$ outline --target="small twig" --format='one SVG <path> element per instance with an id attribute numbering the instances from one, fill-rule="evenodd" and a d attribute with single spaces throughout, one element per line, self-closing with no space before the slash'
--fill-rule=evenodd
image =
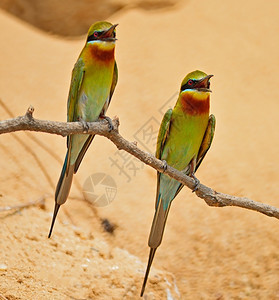
<path id="1" fill-rule="evenodd" d="M 15 205 L 14 206 L 10 206 L 0 207 L 0 212 L 4 212 L 14 210 L 19 210 L 33 206 L 39 205 L 40 206 L 44 206 L 45 204 L 45 196 L 41 196 L 38 200 L 34 201 L 31 201 L 27 203 Z"/>
<path id="2" fill-rule="evenodd" d="M 140 149 L 133 143 L 126 140 L 119 134 L 118 130 L 119 122 L 118 118 L 114 118 L 113 121 L 114 130 L 110 131 L 109 130 L 106 122 L 101 121 L 88 123 L 88 132 L 86 133 L 100 135 L 106 137 L 114 143 L 118 149 L 124 150 L 158 171 L 164 173 L 180 182 L 192 190 L 195 186 L 195 182 L 193 179 L 168 165 L 165 170 L 165 163 L 156 158 L 152 155 Z M 36 131 L 66 136 L 72 134 L 82 134 L 84 130 L 83 124 L 79 122 L 57 122 L 45 120 L 38 120 L 33 118 L 33 108 L 31 111 L 27 113 L 27 115 L 8 120 L 0 121 L 0 134 L 23 130 Z M 201 183 L 195 193 L 199 197 L 205 200 L 206 203 L 210 206 L 220 207 L 229 206 L 236 206 L 260 212 L 270 217 L 274 217 L 279 219 L 279 209 L 269 205 L 254 201 L 245 197 L 237 197 L 217 192 L 211 188 L 204 185 Z"/>
<path id="3" fill-rule="evenodd" d="M 31 105 L 30 105 L 26 112 L 25 116 L 30 120 L 34 119 L 33 118 L 34 107 Z"/>

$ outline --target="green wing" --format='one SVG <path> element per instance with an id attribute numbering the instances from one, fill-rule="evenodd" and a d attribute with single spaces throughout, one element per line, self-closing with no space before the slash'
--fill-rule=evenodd
<path id="1" fill-rule="evenodd" d="M 77 115 L 77 103 L 79 99 L 79 95 L 80 89 L 82 85 L 83 80 L 85 71 L 84 64 L 83 60 L 80 57 L 76 63 L 72 72 L 72 76 L 71 83 L 68 100 L 67 111 L 67 121 L 70 122 L 77 121 L 78 116 Z"/>
<path id="2" fill-rule="evenodd" d="M 68 98 L 67 109 L 67 121 L 70 122 L 77 121 L 77 105 L 78 97 L 83 80 L 85 71 L 84 66 L 82 59 L 78 59 L 76 63 L 72 72 L 72 75 L 70 89 Z M 71 149 L 71 136 L 67 136 L 67 145 L 68 151 L 66 167 L 66 174 L 68 174 L 68 170 L 69 166 Z"/>
<path id="3" fill-rule="evenodd" d="M 169 109 L 165 114 L 161 123 L 158 135 L 157 141 L 156 152 L 155 154 L 156 158 L 161 159 L 161 157 L 165 142 L 170 130 L 172 113 L 172 109 Z M 157 188 L 155 206 L 155 210 L 157 205 L 160 181 L 160 172 L 157 172 Z"/>
<path id="4" fill-rule="evenodd" d="M 211 145 L 213 140 L 215 130 L 216 120 L 214 115 L 213 114 L 209 116 L 208 126 L 207 127 L 201 144 L 197 158 L 196 170 L 195 170 L 196 172 L 198 168 L 203 160 Z"/>
<path id="5" fill-rule="evenodd" d="M 156 155 L 155 153 L 156 158 L 161 159 L 161 156 L 163 148 L 164 145 L 168 134 L 170 129 L 171 119 L 172 113 L 172 109 L 169 109 L 165 114 L 161 123 L 158 135 L 156 149 Z"/>
<path id="6" fill-rule="evenodd" d="M 112 83 L 110 91 L 110 95 L 108 101 L 106 101 L 102 110 L 101 114 L 105 114 L 106 111 L 111 101 L 112 96 L 114 92 L 118 79 L 118 73 L 117 64 L 115 63 L 113 76 Z M 83 145 L 83 147 L 80 152 L 75 163 L 75 167 L 74 172 L 75 174 L 77 172 L 81 162 L 84 156 L 92 141 L 94 137 L 94 135 L 90 135 Z"/>
<path id="7" fill-rule="evenodd" d="M 201 163 L 210 147 L 212 142 L 215 130 L 215 116 L 210 114 L 208 124 L 202 141 L 197 158 L 197 162 L 195 172 L 196 172 Z M 181 184 L 178 189 L 175 195 L 175 198 L 177 195 L 183 187 L 185 185 Z"/>
<path id="8" fill-rule="evenodd" d="M 118 79 L 118 70 L 116 62 L 115 61 L 114 70 L 112 82 L 110 93 L 110 97 L 109 102 L 110 104 L 111 99 L 115 89 Z"/>
<path id="9" fill-rule="evenodd" d="M 67 109 L 67 121 L 70 122 L 77 121 L 77 107 L 78 97 L 83 80 L 85 71 L 84 68 L 84 64 L 81 58 L 76 63 L 72 72 L 72 75 L 70 89 L 68 98 Z M 69 149 L 70 143 L 70 136 L 67 136 L 67 146 Z M 70 159 L 69 155 L 68 157 L 68 161 Z"/>
<path id="10" fill-rule="evenodd" d="M 118 79 L 118 70 L 116 62 L 115 61 L 114 70 L 112 81 L 110 92 L 109 98 L 107 100 L 104 105 L 100 114 L 101 115 L 105 115 L 109 105 L 111 101 L 112 96 L 114 92 Z"/>

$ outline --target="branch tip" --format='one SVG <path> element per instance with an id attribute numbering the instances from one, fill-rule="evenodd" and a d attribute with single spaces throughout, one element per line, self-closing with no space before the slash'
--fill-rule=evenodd
<path id="1" fill-rule="evenodd" d="M 119 117 L 118 116 L 114 116 L 113 120 L 115 129 L 118 131 L 118 128 L 120 124 Z"/>
<path id="2" fill-rule="evenodd" d="M 31 105 L 30 105 L 27 110 L 26 113 L 26 117 L 28 117 L 30 119 L 34 118 L 33 117 L 34 107 Z"/>

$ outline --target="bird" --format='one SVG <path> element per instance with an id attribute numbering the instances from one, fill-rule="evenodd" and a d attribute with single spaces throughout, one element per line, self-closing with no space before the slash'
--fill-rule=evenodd
<path id="1" fill-rule="evenodd" d="M 168 165 L 195 179 L 195 186 L 194 191 L 198 188 L 199 182 L 195 174 L 211 145 L 214 135 L 216 120 L 214 115 L 209 115 L 210 103 L 210 78 L 214 75 L 208 75 L 201 71 L 197 70 L 188 74 L 182 81 L 178 98 L 176 103 L 173 109 L 168 109 L 163 118 L 160 127 L 157 139 L 156 152 L 155 156 L 164 162 L 165 170 Z M 146 271 L 140 295 L 143 296 L 149 273 L 154 257 L 156 250 L 161 244 L 167 218 L 170 208 L 172 202 L 184 185 L 163 173 L 157 172 L 157 189 L 155 203 L 155 212 L 148 242 L 150 249 L 149 257 Z"/>
<path id="2" fill-rule="evenodd" d="M 67 106 L 67 122 L 74 122 L 78 121 L 83 123 L 85 131 L 89 129 L 87 122 L 97 121 L 99 119 L 107 119 L 109 130 L 113 129 L 112 121 L 105 115 L 109 105 L 117 83 L 118 77 L 118 71 L 115 56 L 116 26 L 119 24 L 114 24 L 104 21 L 99 21 L 90 26 L 87 36 L 86 42 L 73 68 Z M 50 238 L 58 211 L 61 205 L 65 203 L 69 194 L 72 182 L 73 175 L 77 172 L 82 160 L 95 135 L 85 134 L 74 134 L 67 136 L 67 151 L 61 174 L 56 187 L 55 196 L 55 204 L 54 211 L 48 238 Z"/>

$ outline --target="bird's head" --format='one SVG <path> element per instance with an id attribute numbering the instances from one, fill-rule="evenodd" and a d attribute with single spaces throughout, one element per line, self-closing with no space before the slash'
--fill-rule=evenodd
<path id="1" fill-rule="evenodd" d="M 195 115 L 204 114 L 204 113 L 208 114 L 209 110 L 210 91 L 210 78 L 214 75 L 208 75 L 201 71 L 196 70 L 190 73 L 186 76 L 182 82 L 179 96 L 178 101 L 178 105 L 182 105 L 183 112 L 189 115 Z"/>
<path id="2" fill-rule="evenodd" d="M 211 92 L 210 87 L 210 78 L 214 75 L 208 75 L 201 71 L 197 70 L 188 74 L 183 80 L 181 86 L 180 93 L 187 92 L 187 91 L 192 92 L 208 93 Z"/>
<path id="3" fill-rule="evenodd" d="M 92 25 L 91 26 L 88 31 L 87 42 L 87 43 L 94 42 L 112 42 L 114 43 L 116 39 L 116 33 L 115 29 L 118 24 L 114 24 L 114 25 L 110 23 L 105 21 L 100 21 L 102 22 L 97 22 Z"/>

